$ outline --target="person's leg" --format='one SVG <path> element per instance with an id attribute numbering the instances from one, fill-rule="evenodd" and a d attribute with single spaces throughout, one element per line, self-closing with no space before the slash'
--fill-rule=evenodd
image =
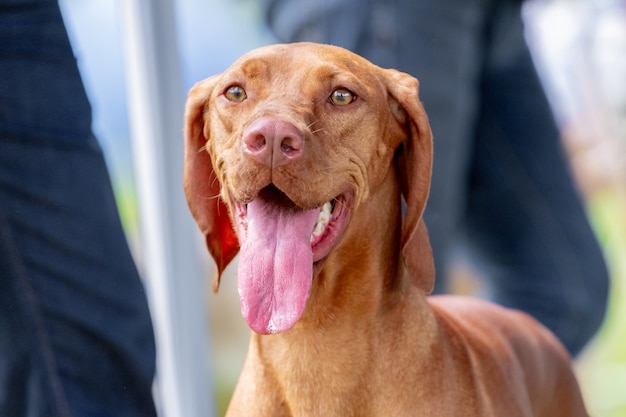
<path id="1" fill-rule="evenodd" d="M 122 230 L 102 152 L 91 133 L 91 113 L 56 1 L 0 0 L 0 126 L 0 166 L 1 244 L 0 283 L 9 290 L 1 295 L 14 301 L 3 305 L 0 324 L 0 368 L 0 416 L 156 416 L 151 393 L 155 366 L 155 346 L 146 297 Z"/>
<path id="2" fill-rule="evenodd" d="M 393 67 L 417 77 L 420 82 L 420 97 L 424 104 L 434 135 L 434 161 L 432 185 L 425 217 L 431 240 L 437 273 L 435 292 L 446 292 L 446 262 L 449 248 L 455 237 L 459 220 L 465 209 L 468 166 L 470 161 L 473 136 L 479 101 L 480 73 L 484 51 L 484 30 L 489 0 L 443 0 L 434 2 L 414 0 L 370 0 L 365 4 L 359 0 L 332 1 L 315 3 L 298 0 L 266 0 L 268 24 L 282 41 L 314 41 L 338 45 L 354 51 L 383 67 Z"/>
<path id="3" fill-rule="evenodd" d="M 0 415 L 7 417 L 40 416 L 59 417 L 70 417 L 54 361 L 48 360 L 52 355 L 46 331 L 41 331 L 42 318 L 36 304 L 31 285 L 14 242 L 12 234 L 1 204 L 0 205 L 0 280 L 4 288 L 0 292 Z"/>
<path id="4" fill-rule="evenodd" d="M 331 0 L 319 1 L 297 0 L 261 0 L 265 7 L 267 21 L 277 38 L 284 42 L 293 42 L 304 41 L 334 44 L 355 51 L 361 50 L 364 46 L 369 44 L 371 36 L 370 25 L 374 6 L 380 0 Z"/>
<path id="5" fill-rule="evenodd" d="M 559 133 L 524 40 L 519 6 L 501 3 L 496 8 L 489 38 L 492 42 L 486 61 L 483 83 L 483 100 L 475 145 L 468 210 L 465 225 L 467 247 L 479 256 L 491 286 L 491 296 L 496 302 L 529 312 L 555 332 L 572 354 L 577 354 L 597 330 L 603 318 L 607 296 L 608 274 L 601 251 L 589 224 L 560 145 Z"/>
<path id="6" fill-rule="evenodd" d="M 434 159 L 432 183 L 424 220 L 428 228 L 437 271 L 435 293 L 448 292 L 446 269 L 450 247 L 456 240 L 458 226 L 465 209 L 467 194 L 467 178 L 471 156 L 472 144 L 480 97 L 480 73 L 484 51 L 483 38 L 488 1 L 478 0 L 451 0 L 435 2 L 407 0 L 398 0 L 396 13 L 398 31 L 397 68 L 413 75 L 420 80 L 419 94 L 427 112 L 433 133 L 434 147 Z"/>
<path id="7" fill-rule="evenodd" d="M 21 279 L 23 287 L 31 292 L 27 312 L 29 325 L 39 324 L 39 336 L 50 345 L 28 345 L 36 358 L 44 353 L 39 350 L 52 352 L 49 367 L 57 370 L 62 390 L 74 415 L 153 416 L 151 389 L 155 360 L 155 349 L 145 294 L 130 255 L 120 224 L 102 155 L 93 140 L 76 147 L 29 141 L 23 138 L 14 141 L 4 136 L 0 148 L 0 194 L 19 265 L 23 272 L 19 275 L 3 272 L 3 283 Z"/>

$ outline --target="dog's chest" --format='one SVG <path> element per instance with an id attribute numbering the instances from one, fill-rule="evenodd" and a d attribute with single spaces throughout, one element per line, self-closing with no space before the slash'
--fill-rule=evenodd
<path id="1" fill-rule="evenodd" d="M 366 405 L 369 396 L 364 382 L 370 379 L 368 375 L 370 359 L 367 355 L 368 350 L 362 347 L 363 342 L 354 338 L 350 340 L 344 335 L 318 336 L 311 340 L 307 337 L 294 339 L 271 336 L 271 343 L 265 343 L 260 350 L 261 355 L 259 359 L 267 364 L 272 370 L 269 374 L 277 380 L 273 382 L 279 386 L 294 416 L 309 416 L 313 415 L 336 416 L 365 415 L 354 405 Z"/>

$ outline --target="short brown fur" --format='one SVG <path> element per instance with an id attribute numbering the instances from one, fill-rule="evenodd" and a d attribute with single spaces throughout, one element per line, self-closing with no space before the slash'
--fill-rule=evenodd
<path id="1" fill-rule="evenodd" d="M 570 417 L 587 416 L 567 352 L 550 332 L 526 314 L 472 299 L 449 296 L 426 297 L 433 287 L 434 269 L 428 236 L 422 217 L 429 189 L 432 154 L 431 134 L 427 118 L 417 94 L 417 80 L 407 74 L 380 68 L 342 48 L 306 43 L 264 47 L 246 54 L 224 73 L 200 82 L 190 91 L 186 111 L 185 188 L 190 209 L 206 238 L 207 246 L 218 267 L 214 289 L 218 288 L 220 275 L 240 249 L 232 225 L 233 201 L 248 202 L 271 182 L 301 208 L 312 209 L 347 190 L 355 195 L 350 222 L 329 256 L 315 264 L 312 289 L 304 313 L 293 329 L 266 337 L 252 332 L 247 358 L 228 411 L 227 416 L 427 416 Z M 305 136 L 305 152 L 300 158 L 280 167 L 269 168 L 247 158 L 241 150 L 241 135 L 246 126 L 262 117 L 276 118 L 294 124 Z M 331 106 L 327 98 L 336 87 L 345 87 L 357 93 L 357 101 L 344 108 Z M 243 102 L 235 104 L 224 99 L 224 90 L 235 83 L 244 87 L 249 97 Z M 406 214 L 402 217 L 402 198 L 406 205 Z"/>

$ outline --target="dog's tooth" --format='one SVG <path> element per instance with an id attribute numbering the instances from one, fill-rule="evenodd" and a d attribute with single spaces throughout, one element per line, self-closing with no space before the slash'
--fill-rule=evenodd
<path id="1" fill-rule="evenodd" d="M 325 213 L 326 216 L 329 216 L 332 210 L 332 203 L 330 202 L 326 202 L 322 207 L 321 213 Z"/>
<path id="2" fill-rule="evenodd" d="M 332 205 L 329 201 L 322 206 L 319 214 L 317 222 L 314 227 L 311 237 L 311 242 L 316 237 L 322 234 L 327 224 L 329 223 L 331 215 Z"/>

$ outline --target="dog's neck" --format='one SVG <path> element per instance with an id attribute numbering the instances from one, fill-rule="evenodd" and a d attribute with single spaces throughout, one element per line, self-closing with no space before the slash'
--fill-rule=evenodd
<path id="1" fill-rule="evenodd" d="M 251 346 L 281 383 L 289 407 L 300 407 L 303 415 L 333 415 L 330 408 L 322 410 L 314 397 L 307 395 L 327 388 L 330 394 L 322 398 L 341 398 L 344 393 L 354 405 L 354 396 L 361 396 L 364 404 L 368 401 L 368 393 L 357 386 L 344 386 L 346 375 L 353 375 L 352 381 L 360 381 L 392 370 L 384 369 L 386 360 L 370 353 L 391 351 L 396 343 L 413 343 L 416 348 L 428 349 L 428 343 L 413 337 L 418 329 L 427 335 L 434 322 L 429 308 L 414 308 L 415 304 L 426 304 L 426 296 L 412 284 L 400 260 L 400 238 L 401 220 L 399 191 L 394 180 L 387 181 L 357 209 L 343 238 L 316 274 L 307 307 L 301 319 L 290 331 L 265 337 L 253 333 Z M 400 331 L 397 327 L 406 325 L 408 331 Z M 367 242 L 355 246 L 349 242 Z M 339 403 L 327 407 L 336 406 L 341 411 Z"/>

